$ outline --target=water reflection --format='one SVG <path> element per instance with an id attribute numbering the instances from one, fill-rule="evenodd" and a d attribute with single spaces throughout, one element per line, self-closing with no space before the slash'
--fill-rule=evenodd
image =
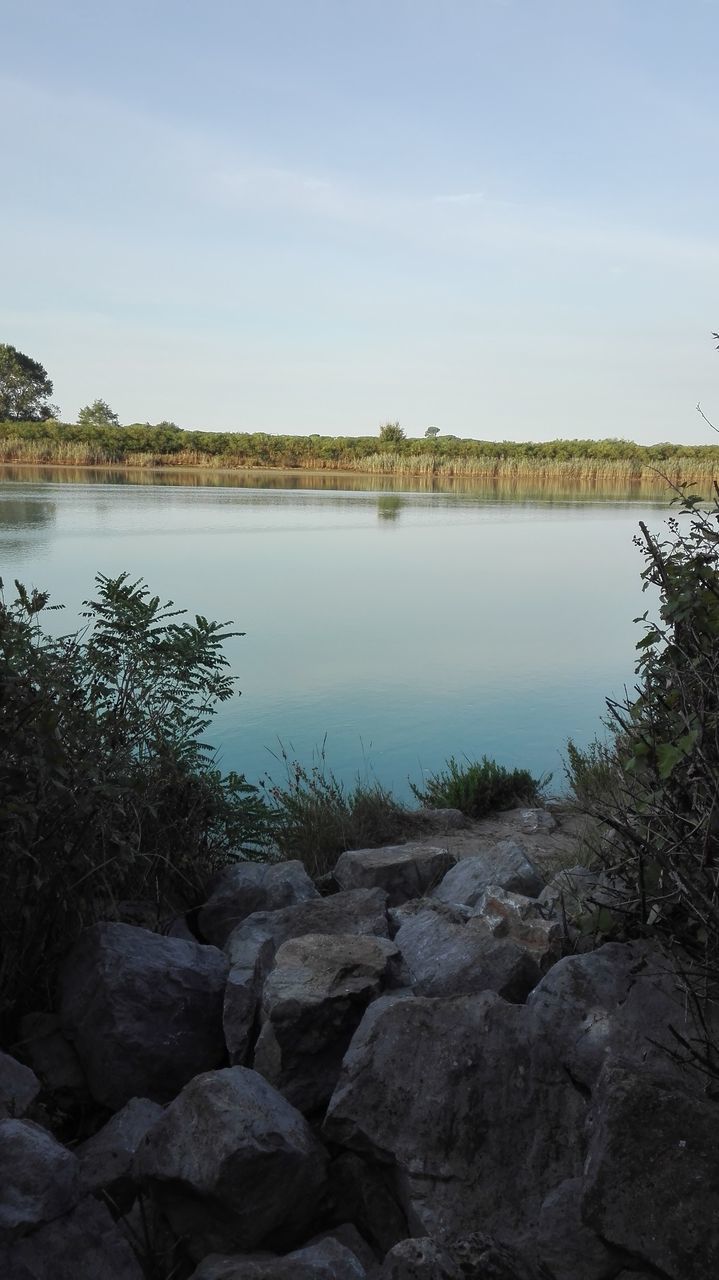
<path id="1" fill-rule="evenodd" d="M 389 521 L 398 521 L 401 509 L 404 504 L 402 498 L 396 495 L 389 495 L 378 498 L 377 503 L 377 513 L 380 520 Z"/>

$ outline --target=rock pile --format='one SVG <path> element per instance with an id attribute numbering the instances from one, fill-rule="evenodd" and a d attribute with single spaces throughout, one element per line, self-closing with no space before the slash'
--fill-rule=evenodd
<path id="1" fill-rule="evenodd" d="M 538 865 L 532 840 L 552 841 L 555 818 L 523 810 L 495 843 L 472 846 L 471 831 L 451 838 L 342 854 L 332 877 L 333 893 L 322 897 L 299 864 L 239 865 L 217 879 L 199 913 L 200 938 L 161 935 L 136 925 L 107 921 L 85 931 L 61 972 L 57 1017 L 25 1020 L 22 1043 L 0 1058 L 0 1275 L 5 1280 L 128 1280 L 172 1275 L 177 1280 L 663 1280 L 712 1280 L 719 1271 L 719 1110 L 700 1073 L 676 1060 L 673 1031 L 693 1035 L 671 960 L 644 941 L 580 952 L 567 945 L 566 904 Z M 94 1130 L 81 1142 L 63 1143 L 55 1120 L 61 1106 L 94 1116 Z"/>

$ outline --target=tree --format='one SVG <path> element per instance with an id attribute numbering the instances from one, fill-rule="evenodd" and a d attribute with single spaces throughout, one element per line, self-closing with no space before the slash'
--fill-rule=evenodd
<path id="1" fill-rule="evenodd" d="M 428 427 L 425 433 L 425 438 L 430 438 L 435 439 L 438 435 L 440 433 L 440 429 L 436 427 Z"/>
<path id="2" fill-rule="evenodd" d="M 381 442 L 386 443 L 399 443 L 406 438 L 403 430 L 398 422 L 388 422 L 380 427 L 379 436 Z"/>
<path id="3" fill-rule="evenodd" d="M 56 415 L 58 410 L 46 401 L 53 391 L 53 384 L 42 365 L 8 344 L 0 344 L 0 421 L 43 421 Z"/>
<path id="4" fill-rule="evenodd" d="M 78 414 L 77 422 L 79 426 L 110 427 L 119 427 L 119 417 L 103 399 L 98 399 L 81 409 Z"/>

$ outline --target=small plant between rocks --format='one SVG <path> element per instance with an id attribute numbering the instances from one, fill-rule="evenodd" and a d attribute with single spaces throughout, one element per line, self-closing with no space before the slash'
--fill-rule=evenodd
<path id="1" fill-rule="evenodd" d="M 428 775 L 422 788 L 410 783 L 413 794 L 425 806 L 431 808 L 455 808 L 474 819 L 481 818 L 493 810 L 537 805 L 550 778 L 535 779 L 528 770 L 517 769 L 510 771 L 484 755 L 480 761 L 467 760 L 463 765 L 451 756 L 444 770 Z"/>

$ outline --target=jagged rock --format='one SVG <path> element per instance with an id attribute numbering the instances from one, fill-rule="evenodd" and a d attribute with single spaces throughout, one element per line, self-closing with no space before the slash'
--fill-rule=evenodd
<path id="1" fill-rule="evenodd" d="M 504 890 L 498 886 L 490 886 L 482 895 L 476 908 L 477 913 L 484 921 L 495 938 L 508 938 L 522 946 L 535 959 L 542 974 L 560 957 L 564 936 L 562 927 L 557 919 L 547 918 L 546 911 L 537 900 Z"/>
<path id="2" fill-rule="evenodd" d="M 28 1120 L 5 1119 L 0 1122 L 0 1241 L 7 1241 L 24 1234 L 70 1211 L 81 1199 L 80 1168 L 76 1157 L 61 1145 L 42 1127 Z"/>
<path id="3" fill-rule="evenodd" d="M 536 1234 L 530 1242 L 529 1248 L 536 1250 L 537 1261 L 542 1264 L 554 1280 L 611 1280 L 624 1259 L 622 1254 L 610 1248 L 581 1219 L 581 1202 L 583 1183 L 581 1178 L 573 1178 L 561 1183 L 548 1193 L 541 1207 Z"/>
<path id="4" fill-rule="evenodd" d="M 539 896 L 539 902 L 546 907 L 559 910 L 563 904 L 564 913 L 570 921 L 585 909 L 586 900 L 597 888 L 600 877 L 597 873 L 582 865 L 576 865 L 568 868 L 563 868 L 556 872 L 547 883 Z"/>
<path id="5" fill-rule="evenodd" d="M 32 1070 L 4 1052 L 0 1052 L 0 1120 L 7 1118 L 21 1118 L 29 1109 L 40 1091 L 40 1083 Z"/>
<path id="6" fill-rule="evenodd" d="M 337 1081 L 343 1055 L 368 1003 L 378 995 L 398 954 L 395 945 L 385 938 L 346 935 L 332 936 L 312 934 L 284 942 L 275 955 L 275 966 L 265 982 L 262 1001 L 264 1023 L 255 1049 L 254 1066 L 297 1108 L 308 1114 L 325 1106 Z"/>
<path id="7" fill-rule="evenodd" d="M 32 1236 L 19 1240 L 5 1249 L 0 1246 L 0 1274 L 4 1280 L 143 1280 L 143 1273 L 129 1245 L 114 1222 L 107 1208 L 89 1197 L 70 1213 L 37 1230 Z"/>
<path id="8" fill-rule="evenodd" d="M 412 813 L 412 817 L 416 823 L 424 823 L 445 831 L 467 829 L 470 825 L 470 821 L 466 814 L 458 809 L 449 807 L 445 808 L 424 807 Z"/>
<path id="9" fill-rule="evenodd" d="M 377 1264 L 377 1256 L 374 1250 L 351 1222 L 347 1222 L 320 1233 L 308 1242 L 308 1245 L 315 1245 L 331 1239 L 342 1245 L 356 1256 L 366 1271 L 374 1270 Z"/>
<path id="10" fill-rule="evenodd" d="M 386 1255 L 382 1265 L 375 1273 L 373 1280 L 462 1280 L 462 1274 L 443 1245 L 428 1237 L 405 1239 L 393 1247 Z"/>
<path id="11" fill-rule="evenodd" d="M 227 1257 L 211 1255 L 204 1259 L 192 1276 L 190 1280 L 365 1280 L 366 1272 L 359 1260 L 350 1250 L 335 1240 L 327 1239 L 321 1242 L 309 1245 L 282 1257 L 263 1255 Z"/>
<path id="12" fill-rule="evenodd" d="M 136 1154 L 135 1173 L 151 1189 L 176 1232 L 188 1238 L 197 1261 L 209 1252 L 232 1253 L 256 1248 L 271 1234 L 275 1246 L 292 1247 L 310 1223 L 325 1186 L 326 1155 L 303 1118 L 260 1074 L 238 1066 L 200 1075 L 188 1084 L 144 1138 Z"/>
<path id="13" fill-rule="evenodd" d="M 378 887 L 340 892 L 326 898 L 319 897 L 280 910 L 255 912 L 235 928 L 227 940 L 224 949 L 233 965 L 247 954 L 244 949 L 248 942 L 258 943 L 270 939 L 276 948 L 289 939 L 311 934 L 337 935 L 346 934 L 389 936 L 386 909 L 388 895 Z"/>
<path id="14" fill-rule="evenodd" d="M 60 1107 L 69 1107 L 89 1101 L 90 1096 L 86 1079 L 76 1051 L 62 1033 L 59 1016 L 45 1012 L 32 1012 L 21 1020 L 21 1046 L 23 1055 L 41 1080 L 43 1088 Z"/>
<path id="15" fill-rule="evenodd" d="M 232 1065 L 247 1065 L 256 1035 L 260 1003 L 264 982 L 274 960 L 275 947 L 271 938 L 250 936 L 234 945 L 233 954 L 236 958 L 229 973 L 225 990 L 223 1006 L 223 1025 L 226 1044 Z"/>
<path id="16" fill-rule="evenodd" d="M 74 1150 L 80 1162 L 82 1186 L 87 1193 L 107 1192 L 116 1206 L 123 1207 L 132 1199 L 135 1190 L 132 1169 L 135 1152 L 148 1130 L 163 1114 L 162 1106 L 147 1099 L 134 1098 L 109 1120 L 107 1124 L 94 1135 Z"/>
<path id="17" fill-rule="evenodd" d="M 67 960 L 61 975 L 61 1016 L 64 1030 L 76 1046 L 95 1100 L 115 1110 L 134 1097 L 145 1097 L 164 1103 L 199 1072 L 220 1065 L 226 1057 L 222 1024 L 222 999 L 229 964 L 218 949 L 160 935 L 122 923 L 100 923 L 86 929 Z"/>
<path id="18" fill-rule="evenodd" d="M 521 842 L 515 839 L 506 838 L 472 856 L 461 859 L 444 877 L 430 896 L 444 902 L 465 904 L 472 907 L 477 905 L 486 889 L 495 886 L 530 897 L 536 897 L 541 893 L 544 882 L 537 869 L 529 859 Z"/>
<path id="19" fill-rule="evenodd" d="M 607 1241 L 675 1280 L 713 1280 L 719 1273 L 719 1105 L 682 1092 L 673 1082 L 609 1066 L 602 1077 L 590 1119 L 591 1138 L 586 1163 L 582 1212 L 584 1220 Z"/>
<path id="20" fill-rule="evenodd" d="M 259 911 L 273 911 L 319 897 L 318 891 L 299 860 L 277 863 L 242 862 L 219 873 L 211 885 L 207 900 L 199 912 L 199 929 L 204 939 L 222 948 L 235 927 L 252 914 Z"/>
<path id="21" fill-rule="evenodd" d="M 553 833 L 557 827 L 557 821 L 547 809 L 522 809 L 519 814 L 519 827 L 523 834 Z"/>
<path id="22" fill-rule="evenodd" d="M 340 1219 L 351 1218 L 366 1239 L 383 1255 L 399 1241 L 407 1237 L 409 1232 L 405 1214 L 400 1205 L 394 1184 L 393 1171 L 385 1164 L 372 1163 L 353 1152 L 347 1151 L 335 1158 L 330 1165 L 329 1180 L 336 1216 Z"/>
<path id="23" fill-rule="evenodd" d="M 426 909 L 406 916 L 394 940 L 401 951 L 405 975 L 415 994 L 422 996 L 458 996 L 486 990 L 496 991 L 508 1000 L 522 1001 L 540 978 L 540 970 L 537 961 L 527 948 L 510 938 L 494 937 L 489 925 L 479 916 L 470 918 L 466 923 L 458 923 L 428 901 Z"/>
<path id="24" fill-rule="evenodd" d="M 439 883 L 448 870 L 456 861 L 456 856 L 445 848 L 428 846 L 417 843 L 408 843 L 403 845 L 387 846 L 375 849 L 349 850 L 340 855 L 334 870 L 334 877 L 342 890 L 379 887 L 388 893 L 388 905 L 395 906 L 410 899 L 424 896 L 431 888 Z"/>
<path id="25" fill-rule="evenodd" d="M 535 1038 L 550 1041 L 576 1087 L 590 1093 L 607 1061 L 614 1061 L 661 1074 L 671 1070 L 688 1084 L 693 1074 L 671 1061 L 665 1050 L 677 1048 L 668 1026 L 673 1025 L 689 1039 L 695 1033 L 687 1015 L 683 989 L 670 958 L 646 942 L 628 944 L 609 943 L 586 955 L 569 956 L 557 962 L 528 997 L 528 1009 L 533 1025 Z"/>

